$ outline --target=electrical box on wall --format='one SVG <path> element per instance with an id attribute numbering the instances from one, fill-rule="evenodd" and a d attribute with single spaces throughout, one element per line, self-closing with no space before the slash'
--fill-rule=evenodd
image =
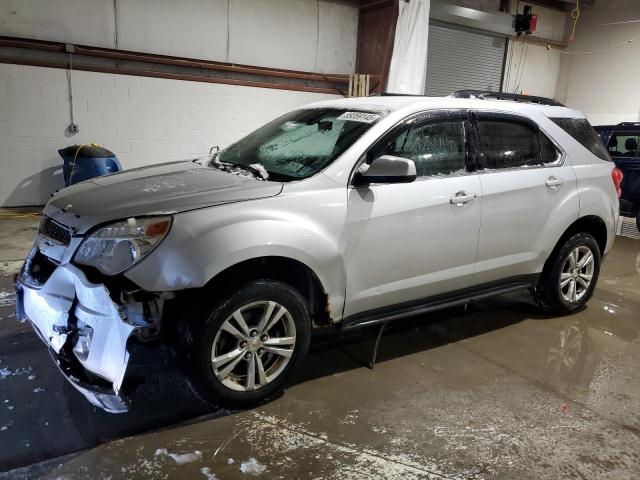
<path id="1" fill-rule="evenodd" d="M 516 14 L 515 30 L 518 35 L 523 34 L 530 34 L 536 31 L 537 27 L 538 15 L 532 13 L 532 5 L 525 5 L 524 9 L 522 14 Z"/>

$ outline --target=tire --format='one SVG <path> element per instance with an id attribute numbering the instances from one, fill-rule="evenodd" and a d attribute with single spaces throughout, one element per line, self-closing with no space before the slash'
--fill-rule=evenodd
<path id="1" fill-rule="evenodd" d="M 546 263 L 538 285 L 535 291 L 535 298 L 543 309 L 556 314 L 568 314 L 581 308 L 590 298 L 596 285 L 600 269 L 601 257 L 599 247 L 594 237 L 588 233 L 579 233 L 569 237 L 560 248 L 556 248 Z M 575 261 L 576 268 L 573 267 Z"/>
<path id="2" fill-rule="evenodd" d="M 248 407 L 259 403 L 280 392 L 304 360 L 309 349 L 311 317 L 308 303 L 295 288 L 280 281 L 264 279 L 250 282 L 239 287 L 216 304 L 205 309 L 198 319 L 193 319 L 189 325 L 189 332 L 182 331 L 183 343 L 180 349 L 184 354 L 192 385 L 198 394 L 211 404 L 236 408 Z"/>
<path id="3" fill-rule="evenodd" d="M 636 223 L 639 234 L 640 232 L 640 211 L 639 211 L 636 217 Z"/>

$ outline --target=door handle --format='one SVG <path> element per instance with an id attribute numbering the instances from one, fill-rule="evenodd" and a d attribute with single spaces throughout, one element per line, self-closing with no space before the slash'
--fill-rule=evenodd
<path id="1" fill-rule="evenodd" d="M 545 185 L 550 188 L 556 188 L 564 184 L 565 182 L 564 178 L 560 178 L 553 176 L 551 176 L 546 180 Z"/>
<path id="2" fill-rule="evenodd" d="M 472 194 L 465 191 L 458 191 L 452 198 L 451 196 L 450 202 L 452 205 L 456 205 L 460 207 L 467 203 L 474 201 L 478 198 L 478 194 Z"/>

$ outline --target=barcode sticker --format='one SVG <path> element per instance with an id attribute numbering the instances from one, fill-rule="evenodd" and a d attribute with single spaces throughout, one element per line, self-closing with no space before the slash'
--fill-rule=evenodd
<path id="1" fill-rule="evenodd" d="M 371 113 L 352 111 L 354 112 L 346 112 L 339 116 L 336 120 L 354 121 L 358 122 L 371 123 L 375 121 L 380 118 L 380 115 Z"/>

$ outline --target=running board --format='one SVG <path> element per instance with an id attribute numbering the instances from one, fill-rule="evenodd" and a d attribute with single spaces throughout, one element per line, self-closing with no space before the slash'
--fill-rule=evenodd
<path id="1" fill-rule="evenodd" d="M 467 289 L 433 297 L 417 302 L 411 302 L 360 313 L 345 318 L 342 322 L 343 332 L 375 325 L 385 324 L 390 322 L 466 304 L 479 300 L 499 295 L 532 288 L 537 284 L 539 273 L 520 277 L 500 284 L 493 283 L 486 286 Z"/>

